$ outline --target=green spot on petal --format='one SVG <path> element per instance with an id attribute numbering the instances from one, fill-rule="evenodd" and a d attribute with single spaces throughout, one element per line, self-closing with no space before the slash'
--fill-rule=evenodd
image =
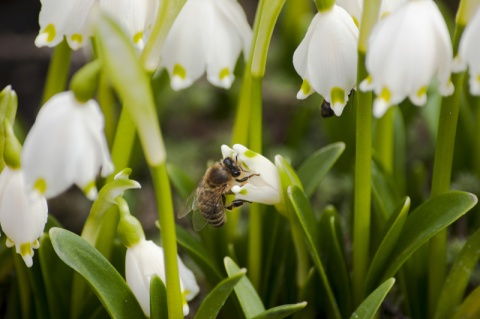
<path id="1" fill-rule="evenodd" d="M 389 88 L 384 87 L 380 95 L 380 96 L 384 101 L 388 103 L 389 101 L 390 103 L 391 96 L 391 92 L 387 89 Z"/>
<path id="2" fill-rule="evenodd" d="M 417 96 L 420 97 L 424 96 L 425 95 L 427 91 L 427 87 L 425 86 L 421 88 L 420 88 L 417 93 Z"/>
<path id="3" fill-rule="evenodd" d="M 330 92 L 330 96 L 332 105 L 339 103 L 343 105 L 345 104 L 345 91 L 342 89 L 338 87 L 334 87 Z"/>
<path id="4" fill-rule="evenodd" d="M 31 243 L 28 242 L 26 243 L 21 244 L 20 249 L 20 253 L 22 257 L 24 257 L 28 255 L 32 255 L 32 252 Z"/>
<path id="5" fill-rule="evenodd" d="M 40 178 L 38 179 L 37 179 L 34 185 L 34 189 L 38 190 L 41 194 L 44 194 L 47 188 L 47 185 L 45 179 L 41 178 Z"/>
<path id="6" fill-rule="evenodd" d="M 82 35 L 77 33 L 78 34 L 72 34 L 71 36 L 71 40 L 72 42 L 76 42 L 80 44 L 83 42 L 83 37 Z"/>
<path id="7" fill-rule="evenodd" d="M 311 87 L 308 81 L 309 80 L 304 79 L 302 84 L 301 87 L 301 91 L 302 91 L 304 95 L 309 95 L 311 91 Z"/>
<path id="8" fill-rule="evenodd" d="M 44 30 L 43 33 L 47 33 L 48 34 L 47 38 L 47 42 L 51 42 L 55 39 L 56 35 L 56 30 L 54 25 L 52 24 L 48 24 Z"/>
<path id="9" fill-rule="evenodd" d="M 477 82 L 479 82 L 480 84 L 480 73 L 477 77 Z"/>
<path id="10" fill-rule="evenodd" d="M 136 33 L 133 37 L 133 41 L 136 45 L 139 41 L 141 41 L 143 37 L 143 32 L 140 32 Z"/>
<path id="11" fill-rule="evenodd" d="M 173 70 L 173 75 L 176 76 L 181 77 L 179 78 L 185 79 L 186 77 L 186 70 L 179 64 L 175 64 Z"/>
<path id="12" fill-rule="evenodd" d="M 244 189 L 240 190 L 241 191 L 237 194 L 246 195 L 247 194 L 247 190 L 245 189 Z"/>
<path id="13" fill-rule="evenodd" d="M 219 76 L 220 80 L 221 80 L 229 76 L 230 74 L 230 72 L 228 68 L 226 68 L 222 69 L 219 73 Z"/>
<path id="14" fill-rule="evenodd" d="M 370 75 L 368 75 L 366 79 L 367 83 L 370 84 L 373 82 L 372 76 Z"/>
<path id="15" fill-rule="evenodd" d="M 255 158 L 253 157 L 257 156 L 257 153 L 254 152 L 250 150 L 246 150 L 244 153 L 244 156 L 251 158 Z"/>

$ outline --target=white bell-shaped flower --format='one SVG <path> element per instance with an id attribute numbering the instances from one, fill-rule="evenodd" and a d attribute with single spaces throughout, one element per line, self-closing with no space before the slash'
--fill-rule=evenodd
<path id="1" fill-rule="evenodd" d="M 62 42 L 64 35 L 70 47 L 75 50 L 85 45 L 92 34 L 95 20 L 99 15 L 94 12 L 98 9 L 106 11 L 114 17 L 123 26 L 130 36 L 132 40 L 139 48 L 143 48 L 143 40 L 145 33 L 153 23 L 158 4 L 158 0 L 137 0 L 135 1 L 124 0 L 41 0 L 42 6 L 39 17 L 40 31 L 34 43 L 39 47 L 46 46 L 52 47 Z"/>
<path id="2" fill-rule="evenodd" d="M 317 13 L 312 21 L 304 38 L 296 50 L 293 57 L 293 63 L 296 71 L 303 78 L 303 83 L 297 95 L 297 99 L 304 99 L 315 91 L 322 95 L 325 101 L 329 103 L 337 116 L 341 115 L 347 102 L 350 91 L 355 87 L 357 70 L 357 53 L 358 29 L 350 15 L 341 7 L 335 5 L 330 9 Z"/>
<path id="3" fill-rule="evenodd" d="M 427 99 L 427 88 L 432 79 L 436 75 L 440 83 L 439 88 L 441 95 L 451 95 L 454 89 L 450 78 L 452 66 L 452 47 L 447 27 L 443 18 L 436 4 L 431 0 L 416 0 L 408 2 L 380 21 L 374 29 L 369 39 L 365 65 L 370 75 L 360 83 L 360 89 L 364 91 L 373 90 L 377 96 L 375 99 L 373 112 L 376 117 L 381 117 L 391 105 L 400 103 L 408 96 L 414 105 L 420 106 L 425 104 Z"/>
<path id="4" fill-rule="evenodd" d="M 38 238 L 43 234 L 44 228 L 48 218 L 48 209 L 46 199 L 37 192 L 28 193 L 24 183 L 23 171 L 20 169 L 13 169 L 6 166 L 0 175 L 0 223 L 3 231 L 7 237 L 6 245 L 12 248 L 15 244 L 16 252 L 21 255 L 26 265 L 30 268 L 33 264 L 34 249 L 40 248 Z"/>
<path id="5" fill-rule="evenodd" d="M 154 275 L 159 276 L 164 283 L 166 279 L 165 272 L 164 253 L 162 248 L 151 241 L 143 239 L 127 249 L 125 269 L 127 283 L 139 302 L 146 316 L 150 316 L 150 281 Z M 189 312 L 189 308 L 187 302 L 193 299 L 199 293 L 199 288 L 194 275 L 184 264 L 178 256 L 177 260 L 178 264 L 181 288 L 183 297 L 183 310 L 185 317 Z"/>
<path id="6" fill-rule="evenodd" d="M 66 91 L 53 96 L 41 109 L 34 124 L 26 137 L 21 157 L 22 166 L 25 173 L 26 183 L 29 190 L 34 188 L 49 198 L 56 196 L 75 184 L 82 189 L 89 199 L 94 199 L 97 194 L 95 180 L 100 168 L 102 176 L 106 176 L 113 172 L 113 168 L 104 133 L 104 118 L 97 103 L 93 100 L 83 103 L 77 101 L 72 91 Z"/>
<path id="7" fill-rule="evenodd" d="M 247 21 L 245 13 L 239 3 L 235 0 L 188 0 L 177 17 L 166 39 L 162 54 L 161 66 L 165 67 L 170 75 L 171 85 L 174 90 L 179 90 L 189 86 L 206 72 L 208 81 L 216 86 L 228 89 L 234 80 L 234 70 L 237 59 L 243 50 L 245 58 L 248 54 L 252 37 L 252 31 Z"/>
<path id="8" fill-rule="evenodd" d="M 458 53 L 454 60 L 454 71 L 465 71 L 468 65 L 469 68 L 469 83 L 470 93 L 473 95 L 480 95 L 480 8 L 479 6 L 465 28 L 460 41 Z"/>
<path id="9" fill-rule="evenodd" d="M 261 203 L 269 205 L 274 205 L 281 202 L 281 198 L 280 191 L 281 187 L 278 172 L 276 166 L 269 160 L 260 154 L 254 152 L 239 144 L 234 144 L 233 149 L 223 144 L 221 148 L 223 158 L 229 157 L 237 161 L 244 173 L 244 177 L 250 176 L 244 184 L 232 186 L 231 190 L 235 195 L 235 199 Z"/>

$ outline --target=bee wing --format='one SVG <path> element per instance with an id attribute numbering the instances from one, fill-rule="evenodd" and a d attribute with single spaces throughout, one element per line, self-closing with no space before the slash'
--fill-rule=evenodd
<path id="1" fill-rule="evenodd" d="M 183 218 L 188 215 L 191 211 L 193 211 L 197 210 L 197 201 L 196 188 L 187 198 L 184 204 L 181 208 L 178 214 L 179 219 Z"/>
<path id="2" fill-rule="evenodd" d="M 199 210 L 194 210 L 192 216 L 192 221 L 194 230 L 197 231 L 197 232 L 202 230 L 208 223 L 207 219 L 205 219 Z"/>

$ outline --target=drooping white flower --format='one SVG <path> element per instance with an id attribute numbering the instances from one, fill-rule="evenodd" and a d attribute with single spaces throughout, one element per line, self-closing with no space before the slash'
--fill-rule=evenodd
<path id="1" fill-rule="evenodd" d="M 132 40 L 139 48 L 143 48 L 143 40 L 145 33 L 153 23 L 158 4 L 158 0 L 137 0 L 135 1 L 127 0 L 41 0 L 42 6 L 39 17 L 40 31 L 34 43 L 39 47 L 46 46 L 52 47 L 62 42 L 64 35 L 70 47 L 75 50 L 85 45 L 92 34 L 95 20 L 98 16 L 96 9 L 104 10 L 115 18 L 126 29 Z"/>
<path id="2" fill-rule="evenodd" d="M 354 19 L 358 27 L 361 22 L 363 11 L 363 0 L 337 0 L 335 3 L 345 9 Z M 382 18 L 393 12 L 395 10 L 401 5 L 408 0 L 382 0 L 379 12 L 379 17 Z"/>
<path id="3" fill-rule="evenodd" d="M 458 72 L 466 70 L 467 66 L 469 67 L 469 83 L 470 93 L 473 95 L 480 95 L 480 8 L 479 6 L 465 28 L 460 41 L 458 53 L 454 60 L 454 71 Z"/>
<path id="4" fill-rule="evenodd" d="M 245 176 L 253 175 L 242 185 L 235 185 L 230 190 L 235 194 L 235 198 L 251 202 L 256 202 L 270 205 L 274 205 L 281 202 L 280 188 L 281 189 L 279 177 L 277 169 L 273 163 L 262 155 L 248 149 L 244 146 L 239 144 L 234 144 L 233 149 L 223 144 L 221 148 L 223 158 L 229 157 L 238 161 L 242 168 L 246 171 Z M 253 177 L 254 173 L 259 175 Z"/>
<path id="5" fill-rule="evenodd" d="M 304 99 L 315 91 L 322 95 L 325 101 L 329 103 L 337 116 L 341 115 L 348 100 L 348 95 L 356 83 L 358 30 L 351 16 L 341 7 L 335 5 L 330 9 L 317 13 L 309 27 L 307 33 L 295 52 L 293 58 L 293 63 L 296 71 L 303 78 L 303 83 L 297 95 L 297 99 Z"/>
<path id="6" fill-rule="evenodd" d="M 174 90 L 179 90 L 189 86 L 206 72 L 208 81 L 216 86 L 228 89 L 234 80 L 234 68 L 239 55 L 243 51 L 245 58 L 248 54 L 252 35 L 252 31 L 246 19 L 244 11 L 236 0 L 188 0 L 177 17 L 166 39 L 162 53 L 161 65 L 167 69 L 170 75 L 171 85 Z"/>
<path id="7" fill-rule="evenodd" d="M 40 245 L 38 239 L 43 233 L 48 216 L 48 209 L 46 199 L 37 192 L 28 193 L 24 183 L 23 171 L 20 169 L 13 169 L 6 166 L 0 175 L 0 223 L 3 231 L 7 237 L 6 245 L 9 247 L 15 246 L 17 253 L 21 255 L 26 265 L 30 268 L 33 264 L 34 247 L 36 250 Z"/>
<path id="8" fill-rule="evenodd" d="M 113 171 L 113 166 L 104 134 L 104 118 L 97 103 L 93 100 L 83 103 L 77 101 L 72 91 L 60 93 L 52 97 L 41 109 L 34 124 L 26 137 L 22 153 L 21 160 L 25 175 L 27 187 L 31 189 L 35 188 L 48 198 L 56 196 L 75 184 L 83 190 L 89 199 L 95 199 L 97 192 L 95 180 L 101 166 L 101 176 L 106 176 Z"/>
<path id="9" fill-rule="evenodd" d="M 159 276 L 164 283 L 166 279 L 165 273 L 164 250 L 151 241 L 143 239 L 127 249 L 125 269 L 126 275 L 126 281 L 139 302 L 146 316 L 150 316 L 150 281 L 154 275 Z M 186 267 L 179 257 L 177 260 L 178 264 L 181 288 L 184 299 L 183 304 L 183 310 L 185 317 L 189 312 L 189 308 L 187 302 L 193 299 L 199 293 L 199 287 L 192 272 Z"/>
<path id="10" fill-rule="evenodd" d="M 381 117 L 391 105 L 399 103 L 407 97 L 417 106 L 425 105 L 427 88 L 432 79 L 436 75 L 440 83 L 439 90 L 442 95 L 450 95 L 454 89 L 450 78 L 452 66 L 452 47 L 447 27 L 437 6 L 432 0 L 417 0 L 408 2 L 397 10 L 380 21 L 374 29 L 369 39 L 366 60 L 366 67 L 370 75 L 360 83 L 360 89 L 365 91 L 373 90 L 377 96 L 374 102 L 374 116 Z"/>

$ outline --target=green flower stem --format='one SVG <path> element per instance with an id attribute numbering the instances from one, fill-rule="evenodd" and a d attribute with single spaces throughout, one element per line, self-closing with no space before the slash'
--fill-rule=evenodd
<path id="1" fill-rule="evenodd" d="M 335 0 L 314 0 L 316 6 L 319 12 L 321 12 L 329 10 L 335 5 Z"/>
<path id="2" fill-rule="evenodd" d="M 478 138 L 474 138 L 475 147 L 474 148 L 474 161 L 473 159 L 474 171 L 475 173 L 477 178 L 480 178 L 480 139 Z M 474 125 L 473 124 L 475 134 L 471 135 L 474 136 L 480 136 L 480 97 L 476 97 L 472 107 L 473 110 L 476 110 L 476 115 Z"/>
<path id="3" fill-rule="evenodd" d="M 374 148 L 376 152 L 377 157 L 387 172 L 392 173 L 393 171 L 393 151 L 394 129 L 394 108 L 390 107 L 384 115 L 384 116 L 377 120 L 374 133 Z"/>
<path id="4" fill-rule="evenodd" d="M 352 280 L 353 288 L 353 298 L 355 306 L 359 305 L 363 300 L 365 296 L 365 280 L 368 268 L 369 260 L 370 230 L 371 206 L 371 168 L 372 146 L 372 92 L 356 91 L 356 143 L 355 166 L 354 199 L 353 251 L 353 276 Z M 370 1 L 365 1 L 363 10 L 362 23 L 360 27 L 358 50 L 357 87 L 362 80 L 366 78 L 368 74 L 365 65 L 365 60 L 368 37 L 377 20 L 380 6 L 380 0 L 374 0 Z"/>
<path id="5" fill-rule="evenodd" d="M 452 81 L 455 88 L 454 93 L 450 96 L 443 98 L 441 106 L 437 137 L 434 161 L 431 192 L 430 197 L 434 197 L 443 193 L 449 191 L 457 125 L 460 105 L 460 101 L 465 76 L 465 72 L 452 74 Z M 447 229 L 443 230 L 430 240 L 429 247 L 429 307 L 429 314 L 433 315 L 436 308 L 437 301 L 446 276 L 447 268 L 446 255 Z M 457 23 L 453 40 L 454 54 L 456 54 L 464 25 L 457 24 L 459 16 L 457 16 Z"/>
<path id="6" fill-rule="evenodd" d="M 155 190 L 155 194 L 157 202 L 160 229 L 165 258 L 166 287 L 167 291 L 168 318 L 177 319 L 183 318 L 183 312 L 182 297 L 180 288 L 179 275 L 177 260 L 177 249 L 174 214 L 174 211 L 172 199 L 171 188 L 166 168 L 166 163 L 161 164 L 150 168 Z"/>
<path id="7" fill-rule="evenodd" d="M 134 123 L 127 109 L 126 108 L 122 108 L 113 144 L 111 153 L 113 162 L 115 169 L 115 173 L 110 175 L 108 178 L 108 181 L 112 181 L 116 173 L 129 166 L 128 164 L 130 160 L 131 154 L 135 140 L 136 131 Z"/>
<path id="8" fill-rule="evenodd" d="M 141 62 L 145 70 L 152 72 L 157 68 L 162 49 L 168 33 L 176 18 L 186 1 L 187 0 L 162 0 L 159 6 L 156 20 L 151 33 L 141 55 Z"/>
<path id="9" fill-rule="evenodd" d="M 115 105 L 115 98 L 109 83 L 108 78 L 103 71 L 100 75 L 98 91 L 97 92 L 97 99 L 98 101 L 105 119 L 105 125 L 104 130 L 108 145 L 112 148 L 115 135 L 115 131 L 117 123 L 117 117 Z"/>
<path id="10" fill-rule="evenodd" d="M 71 50 L 66 41 L 64 40 L 59 44 L 55 47 L 54 52 L 51 59 L 49 67 L 46 81 L 42 98 L 42 105 L 54 95 L 65 90 L 69 72 L 70 59 L 71 55 Z"/>

